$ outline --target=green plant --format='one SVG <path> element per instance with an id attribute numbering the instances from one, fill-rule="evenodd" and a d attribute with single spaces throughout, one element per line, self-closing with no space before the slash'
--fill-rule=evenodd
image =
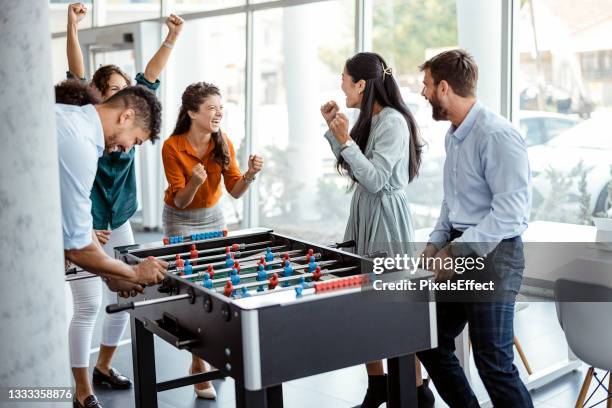
<path id="1" fill-rule="evenodd" d="M 575 224 L 583 222 L 579 211 L 568 211 L 568 204 L 576 203 L 569 200 L 572 195 L 571 191 L 576 178 L 580 177 L 584 173 L 588 173 L 590 169 L 586 169 L 584 164 L 581 160 L 577 165 L 568 172 L 559 171 L 550 167 L 546 170 L 546 177 L 550 183 L 550 189 L 549 193 L 538 208 L 534 208 L 532 219 L 571 223 Z"/>
<path id="2" fill-rule="evenodd" d="M 607 185 L 607 198 L 605 203 L 604 204 L 604 210 L 595 214 L 596 217 L 611 218 L 612 218 L 612 165 L 610 165 L 610 179 Z"/>
<path id="3" fill-rule="evenodd" d="M 578 185 L 580 196 L 580 204 L 579 216 L 581 224 L 588 225 L 592 225 L 593 223 L 591 212 L 591 195 L 588 191 L 587 186 L 587 172 L 582 170 L 580 177 Z"/>

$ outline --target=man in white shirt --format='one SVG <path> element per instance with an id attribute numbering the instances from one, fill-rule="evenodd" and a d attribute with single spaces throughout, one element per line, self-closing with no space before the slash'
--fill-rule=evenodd
<path id="1" fill-rule="evenodd" d="M 123 89 L 101 104 L 79 106 L 56 104 L 55 111 L 58 143 L 64 248 L 66 260 L 103 277 L 110 289 L 125 294 L 136 291 L 142 293 L 142 285 L 157 283 L 164 278 L 168 263 L 151 258 L 135 266 L 130 266 L 105 254 L 93 232 L 90 193 L 96 175 L 98 158 L 106 151 L 129 151 L 131 147 L 149 140 L 153 142 L 158 139 L 161 120 L 161 106 L 153 93 L 143 87 L 136 86 Z"/>

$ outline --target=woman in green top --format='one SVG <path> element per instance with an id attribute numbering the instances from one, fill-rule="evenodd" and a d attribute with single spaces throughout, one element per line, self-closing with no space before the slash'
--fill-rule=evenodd
<path id="1" fill-rule="evenodd" d="M 93 225 L 99 241 L 110 256 L 114 247 L 133 244 L 134 240 L 129 220 L 137 209 L 134 149 L 127 151 L 120 146 L 118 151 L 102 156 L 98 162 L 98 168 L 91 194 Z M 87 406 L 95 408 L 101 406 L 94 395 L 88 377 L 89 353 L 94 325 L 100 306 L 116 302 L 116 297 L 99 279 L 71 281 L 74 314 L 69 329 L 71 365 L 76 384 L 75 407 Z M 127 312 L 113 315 L 105 315 L 100 351 L 93 374 L 93 382 L 105 384 L 110 387 L 119 389 L 131 387 L 131 381 L 111 367 L 111 360 L 129 319 Z M 183 19 L 171 14 L 166 20 L 169 31 L 165 40 L 146 66 L 144 73 L 139 73 L 135 79 L 136 83 L 156 91 L 160 84 L 158 77 L 168 61 L 172 48 L 182 29 Z M 78 24 L 87 13 L 86 7 L 79 2 L 68 6 L 67 51 L 69 69 L 67 77 L 85 79 L 85 69 L 77 34 Z M 130 78 L 117 66 L 107 65 L 99 68 L 94 74 L 91 85 L 99 91 L 104 100 L 120 90 L 130 85 Z"/>

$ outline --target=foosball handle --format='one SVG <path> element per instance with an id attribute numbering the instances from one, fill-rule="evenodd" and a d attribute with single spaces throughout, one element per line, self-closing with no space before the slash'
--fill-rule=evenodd
<path id="1" fill-rule="evenodd" d="M 106 305 L 106 311 L 108 314 L 112 314 L 136 308 L 135 307 L 134 302 L 130 302 Z"/>
<path id="2" fill-rule="evenodd" d="M 368 253 L 366 256 L 366 257 L 371 259 L 378 258 L 384 258 L 388 256 L 388 253 L 385 251 L 375 251 L 377 252 Z"/>
<path id="3" fill-rule="evenodd" d="M 356 242 L 354 240 L 350 240 L 348 241 L 342 242 L 329 245 L 330 248 L 337 248 L 335 249 L 342 248 L 351 248 L 356 246 Z"/>

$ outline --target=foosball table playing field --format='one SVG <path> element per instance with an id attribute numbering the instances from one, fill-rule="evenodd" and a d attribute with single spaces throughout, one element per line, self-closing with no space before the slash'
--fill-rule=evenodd
<path id="1" fill-rule="evenodd" d="M 378 291 L 371 286 L 374 279 L 389 281 L 429 279 L 428 273 L 410 274 L 406 271 L 394 271 L 374 276 L 372 260 L 335 248 L 323 246 L 278 234 L 268 229 L 253 229 L 231 232 L 217 232 L 165 239 L 161 242 L 115 248 L 116 257 L 132 265 L 152 256 L 169 262 L 168 275 L 162 283 L 148 287 L 138 296 L 107 307 L 109 313 L 125 310 L 130 312 L 134 375 L 135 407 L 140 408 L 157 408 L 157 392 L 229 376 L 235 380 L 236 407 L 283 407 L 282 383 L 288 381 L 381 359 L 387 358 L 389 399 L 387 406 L 391 408 L 416 407 L 414 353 L 437 346 L 435 308 L 431 293 Z M 188 350 L 211 364 L 217 370 L 157 383 L 153 334 L 178 348 Z"/>

